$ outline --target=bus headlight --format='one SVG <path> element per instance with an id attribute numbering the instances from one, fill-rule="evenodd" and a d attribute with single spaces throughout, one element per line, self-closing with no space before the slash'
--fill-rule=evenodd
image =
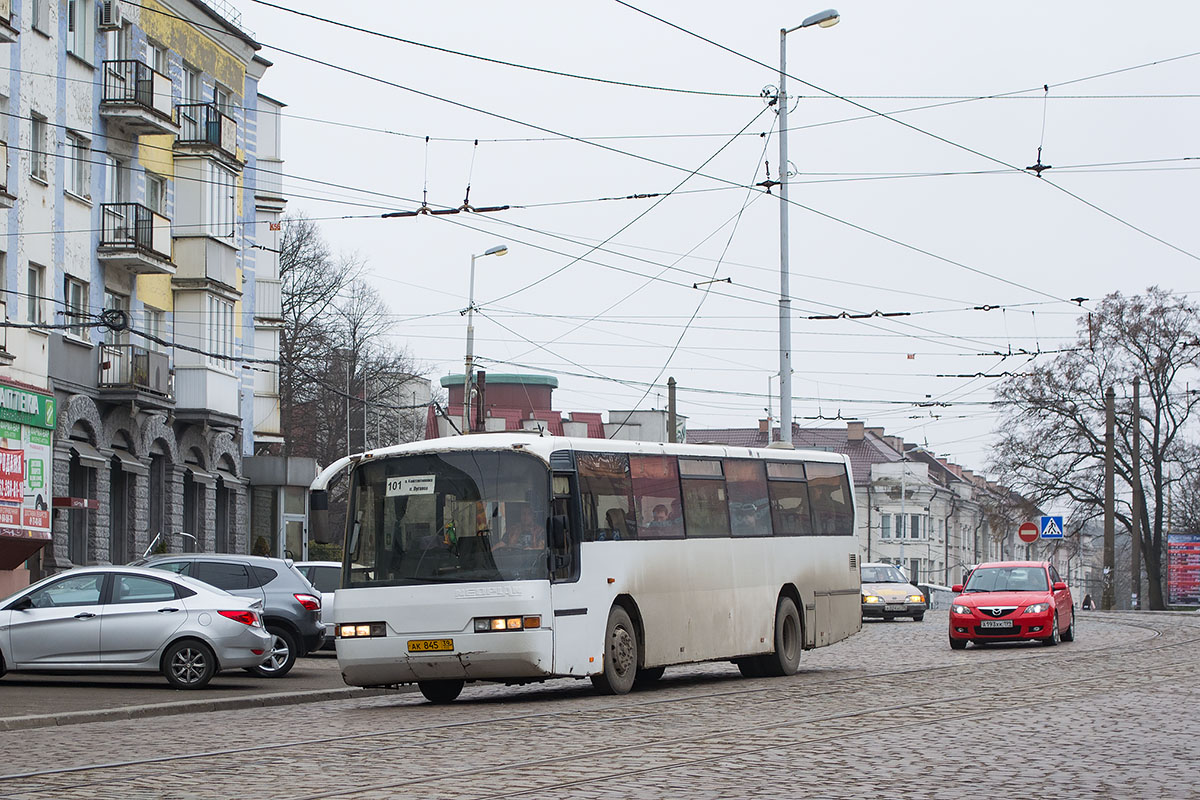
<path id="1" fill-rule="evenodd" d="M 474 632 L 480 632 L 535 629 L 540 627 L 540 616 L 533 615 L 532 616 L 490 617 L 474 618 Z"/>
<path id="2" fill-rule="evenodd" d="M 354 623 L 338 624 L 336 627 L 336 636 L 341 639 L 358 638 L 383 637 L 386 636 L 386 625 L 382 622 L 372 622 L 370 623 Z"/>

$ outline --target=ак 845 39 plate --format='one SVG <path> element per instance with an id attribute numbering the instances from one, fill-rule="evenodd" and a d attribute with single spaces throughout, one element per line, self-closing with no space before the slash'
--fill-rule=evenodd
<path id="1" fill-rule="evenodd" d="M 454 646 L 453 639 L 445 638 L 447 639 L 429 639 L 409 640 L 407 644 L 407 648 L 409 652 L 419 652 L 450 651 L 454 650 Z"/>

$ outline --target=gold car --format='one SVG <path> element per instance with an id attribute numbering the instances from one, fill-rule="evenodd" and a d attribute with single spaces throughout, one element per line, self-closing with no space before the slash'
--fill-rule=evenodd
<path id="1" fill-rule="evenodd" d="M 862 617 L 890 619 L 903 616 L 911 616 L 914 621 L 921 621 L 928 607 L 924 595 L 918 588 L 911 584 L 898 567 L 884 563 L 868 563 L 860 565 Z"/>

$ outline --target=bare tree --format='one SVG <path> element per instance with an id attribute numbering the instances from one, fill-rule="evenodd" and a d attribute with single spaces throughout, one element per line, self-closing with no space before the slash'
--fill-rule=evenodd
<path id="1" fill-rule="evenodd" d="M 305 418 L 297 413 L 300 407 L 327 407 L 328 393 L 317 380 L 317 375 L 324 375 L 330 366 L 331 346 L 330 322 L 340 293 L 362 273 L 362 261 L 352 257 L 335 258 L 315 223 L 303 216 L 285 219 L 280 256 L 280 277 L 282 285 L 282 309 L 284 322 L 280 344 L 280 370 L 281 426 L 286 435 L 284 455 L 298 454 L 296 448 L 307 449 L 311 427 L 320 421 Z"/>
<path id="2" fill-rule="evenodd" d="M 990 465 L 1003 482 L 1041 506 L 1067 502 L 1074 520 L 1087 520 L 1102 514 L 1104 498 L 1105 418 L 1104 390 L 1114 386 L 1118 395 L 1115 472 L 1128 488 L 1131 484 L 1132 380 L 1139 376 L 1144 387 L 1141 403 L 1142 480 L 1146 501 L 1141 512 L 1142 547 L 1151 609 L 1164 609 L 1164 516 L 1171 485 L 1186 471 L 1193 448 L 1182 438 L 1200 397 L 1188 390 L 1184 381 L 1194 373 L 1199 355 L 1197 308 L 1184 299 L 1153 286 L 1143 295 L 1127 297 L 1117 292 L 1103 299 L 1096 311 L 1081 318 L 1077 345 L 1047 363 L 1006 381 L 996 392 L 1002 408 L 1001 437 Z M 1131 495 L 1119 489 L 1116 504 L 1117 523 L 1131 530 Z"/>

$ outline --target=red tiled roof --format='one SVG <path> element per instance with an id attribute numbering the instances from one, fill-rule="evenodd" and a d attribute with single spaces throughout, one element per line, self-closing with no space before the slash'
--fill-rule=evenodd
<path id="1" fill-rule="evenodd" d="M 587 425 L 587 436 L 590 438 L 605 438 L 604 425 L 601 413 L 589 412 L 571 412 L 570 417 L 571 421 L 578 422 L 585 422 Z"/>
<path id="2" fill-rule="evenodd" d="M 542 421 L 547 422 L 547 429 L 551 435 L 560 436 L 564 435 L 562 423 L 562 417 L 559 412 L 551 411 L 533 410 L 533 418 Z"/>

